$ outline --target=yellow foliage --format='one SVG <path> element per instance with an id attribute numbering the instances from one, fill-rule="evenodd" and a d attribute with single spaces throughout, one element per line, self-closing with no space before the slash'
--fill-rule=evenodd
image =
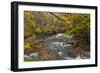
<path id="1" fill-rule="evenodd" d="M 30 45 L 27 43 L 24 44 L 24 49 L 30 49 Z"/>
<path id="2" fill-rule="evenodd" d="M 36 27 L 35 32 L 37 33 L 41 33 L 41 29 L 38 27 Z"/>
<path id="3" fill-rule="evenodd" d="M 69 21 L 68 17 L 64 16 L 62 16 L 62 19 L 68 24 L 72 23 Z"/>
<path id="4" fill-rule="evenodd" d="M 64 20 L 68 20 L 68 18 L 64 16 L 62 16 L 63 21 Z"/>

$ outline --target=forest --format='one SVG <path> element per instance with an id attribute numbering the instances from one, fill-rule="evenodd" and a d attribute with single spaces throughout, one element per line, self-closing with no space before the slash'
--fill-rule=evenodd
<path id="1" fill-rule="evenodd" d="M 42 61 L 59 60 L 74 60 L 85 59 L 89 59 L 90 57 L 90 14 L 84 13 L 69 13 L 55 12 L 31 11 L 24 11 L 24 60 L 25 62 L 38 61 Z"/>

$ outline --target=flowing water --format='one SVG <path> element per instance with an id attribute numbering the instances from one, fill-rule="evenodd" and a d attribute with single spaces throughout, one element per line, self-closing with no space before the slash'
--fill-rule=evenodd
<path id="1" fill-rule="evenodd" d="M 65 39 L 67 42 L 68 38 L 72 37 L 70 36 L 66 36 L 66 38 L 63 34 L 59 33 L 61 34 L 54 35 L 48 38 L 48 40 L 44 45 L 46 48 L 56 51 L 60 58 L 60 59 L 65 60 L 77 59 L 81 59 L 80 54 L 77 55 L 77 57 L 73 58 L 72 57 L 68 55 L 68 53 L 71 47 L 71 44 L 67 44 L 69 43 L 65 42 Z M 60 38 L 61 37 L 64 36 L 63 40 L 59 40 Z M 77 54 L 77 53 L 76 52 L 76 54 Z"/>
<path id="2" fill-rule="evenodd" d="M 60 57 L 57 59 L 62 60 L 70 60 L 75 59 L 73 60 L 77 59 L 75 60 L 82 59 L 79 53 L 77 52 L 71 52 L 72 45 L 67 43 L 68 40 L 72 38 L 72 34 L 71 36 L 67 36 L 61 33 L 47 37 L 47 41 L 46 41 L 42 38 L 41 37 L 37 40 L 40 42 L 42 42 L 44 47 L 49 49 L 53 51 L 55 51 L 55 53 Z M 31 57 L 35 57 L 37 60 L 38 54 L 38 52 L 33 52 L 35 53 L 32 53 L 28 56 Z M 26 54 L 25 57 L 28 57 Z M 73 56 L 74 56 L 74 57 L 73 58 Z"/>

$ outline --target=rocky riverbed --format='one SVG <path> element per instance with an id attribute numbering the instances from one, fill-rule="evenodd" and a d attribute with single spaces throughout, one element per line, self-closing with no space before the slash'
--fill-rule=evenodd
<path id="1" fill-rule="evenodd" d="M 67 36 L 65 34 L 59 33 L 60 34 L 53 35 L 46 38 L 47 39 L 39 38 L 38 37 L 37 42 L 42 43 L 41 45 L 43 46 L 39 48 L 42 48 L 36 51 L 33 50 L 33 52 L 31 51 L 30 53 L 26 52 L 24 56 L 26 62 L 27 61 L 35 61 L 50 60 L 69 60 L 76 59 L 77 60 L 82 59 L 86 59 L 90 58 L 90 52 L 88 51 L 83 51 L 76 47 L 77 48 L 73 47 L 73 44 L 72 46 L 71 42 L 75 40 L 73 40 L 73 35 Z M 39 46 L 38 44 L 37 46 Z M 70 41 L 70 44 L 69 42 Z"/>

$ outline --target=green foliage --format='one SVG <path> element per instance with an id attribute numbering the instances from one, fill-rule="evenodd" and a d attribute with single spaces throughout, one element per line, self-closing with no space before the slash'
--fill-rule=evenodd
<path id="1" fill-rule="evenodd" d="M 79 46 L 77 47 L 81 48 L 85 48 L 84 49 L 88 48 L 89 50 L 90 46 L 89 48 L 90 42 L 90 15 L 88 14 L 83 14 L 85 15 L 80 15 L 81 17 L 81 22 L 80 20 L 78 24 L 77 22 L 76 26 L 75 24 L 70 27 L 69 26 L 69 30 L 67 30 L 67 34 L 70 34 L 68 35 L 73 34 L 74 34 L 74 36 L 76 40 L 77 41 Z"/>
<path id="2" fill-rule="evenodd" d="M 33 60 L 32 57 L 27 56 L 29 57 L 24 57 L 24 61 L 32 61 Z"/>

